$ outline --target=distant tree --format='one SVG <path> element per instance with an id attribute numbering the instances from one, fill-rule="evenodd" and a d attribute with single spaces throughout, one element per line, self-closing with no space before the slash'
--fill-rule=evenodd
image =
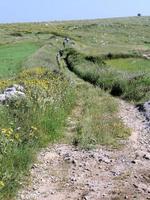
<path id="1" fill-rule="evenodd" d="M 138 13 L 137 16 L 140 17 L 141 17 L 141 13 Z"/>

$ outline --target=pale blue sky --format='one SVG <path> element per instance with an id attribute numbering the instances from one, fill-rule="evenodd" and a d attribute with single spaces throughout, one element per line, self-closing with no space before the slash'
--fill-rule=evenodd
<path id="1" fill-rule="evenodd" d="M 79 19 L 83 19 L 104 18 L 110 17 L 131 16 L 135 16 L 139 11 L 143 15 L 150 15 L 150 0 L 0 0 L 0 23 L 9 22 L 16 22 L 39 21 L 47 21 L 58 20 Z"/>

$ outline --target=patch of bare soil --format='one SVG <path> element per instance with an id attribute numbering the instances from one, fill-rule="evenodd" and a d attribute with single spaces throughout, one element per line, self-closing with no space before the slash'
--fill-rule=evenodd
<path id="1" fill-rule="evenodd" d="M 42 150 L 39 154 L 37 159 L 37 163 L 32 166 L 31 171 L 31 182 L 21 190 L 18 194 L 17 200 L 112 200 L 132 199 L 141 200 L 150 199 L 150 151 L 149 147 L 150 143 L 150 132 L 144 117 L 139 113 L 135 107 L 122 101 L 119 101 L 120 107 L 119 115 L 127 127 L 131 128 L 132 134 L 129 140 L 125 142 L 125 144 L 123 148 L 119 150 L 112 150 L 101 147 L 97 147 L 97 149 L 86 151 L 67 144 L 60 144 L 54 145 Z M 81 108 L 78 104 L 69 119 L 68 117 L 68 125 L 66 130 L 69 135 L 76 129 L 77 119 L 81 113 Z"/>

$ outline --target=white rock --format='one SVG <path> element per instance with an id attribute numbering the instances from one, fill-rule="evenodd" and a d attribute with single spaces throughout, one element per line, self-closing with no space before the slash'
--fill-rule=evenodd
<path id="1" fill-rule="evenodd" d="M 15 87 L 11 87 L 6 89 L 5 88 L 4 94 L 7 93 L 11 92 L 15 92 L 16 90 L 16 88 Z"/>
<path id="2" fill-rule="evenodd" d="M 0 94 L 0 103 L 1 103 L 5 102 L 6 98 L 5 94 Z"/>
<path id="3" fill-rule="evenodd" d="M 18 91 L 13 91 L 9 92 L 6 92 L 4 93 L 6 98 L 6 100 L 16 99 L 21 98 L 25 98 L 25 93 Z"/>
<path id="4" fill-rule="evenodd" d="M 17 91 L 19 91 L 23 92 L 24 91 L 24 87 L 20 85 L 16 84 L 14 84 L 13 87 L 16 88 Z"/>

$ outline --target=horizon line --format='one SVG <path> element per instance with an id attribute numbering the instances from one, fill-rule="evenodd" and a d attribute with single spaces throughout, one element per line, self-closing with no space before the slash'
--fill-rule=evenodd
<path id="1" fill-rule="evenodd" d="M 99 20 L 108 19 L 112 19 L 127 18 L 138 17 L 140 16 L 134 15 L 130 16 L 123 16 L 109 17 L 93 18 L 87 18 L 75 19 L 71 19 L 55 20 L 48 20 L 44 21 L 46 20 L 34 21 L 30 20 L 32 21 L 20 21 L 16 22 L 18 21 L 14 22 L 0 22 L 0 24 L 15 24 L 30 23 L 59 23 L 68 22 L 83 21 L 90 21 Z M 150 15 L 141 15 L 140 17 L 150 17 Z"/>

